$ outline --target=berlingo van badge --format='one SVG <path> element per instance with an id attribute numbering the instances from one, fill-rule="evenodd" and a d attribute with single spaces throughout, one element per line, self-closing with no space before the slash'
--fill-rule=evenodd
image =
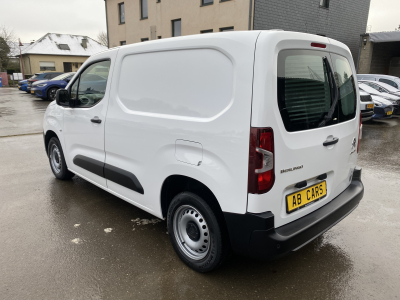
<path id="1" fill-rule="evenodd" d="M 294 171 L 300 169 L 304 168 L 303 167 L 303 165 L 299 166 L 298 166 L 286 169 L 282 169 L 280 172 L 280 173 L 284 173 Z"/>

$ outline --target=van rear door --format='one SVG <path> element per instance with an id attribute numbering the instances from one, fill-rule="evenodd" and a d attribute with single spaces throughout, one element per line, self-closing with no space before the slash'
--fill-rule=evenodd
<path id="1" fill-rule="evenodd" d="M 356 86 L 354 66 L 349 52 L 345 47 L 331 46 L 329 39 L 305 34 L 280 32 L 278 37 L 276 33 L 261 33 L 257 44 L 253 101 L 252 127 L 263 128 L 272 128 L 274 135 L 274 169 L 275 181 L 271 190 L 264 194 L 248 194 L 248 211 L 257 213 L 265 211 L 274 212 L 276 228 L 301 217 L 321 207 L 336 197 L 348 187 L 357 161 L 357 148 L 359 124 L 358 90 Z M 335 53 L 331 50 L 340 49 Z M 269 87 L 269 93 L 264 89 Z M 269 55 L 272 49 L 273 55 Z M 263 67 L 270 70 L 262 70 Z"/>

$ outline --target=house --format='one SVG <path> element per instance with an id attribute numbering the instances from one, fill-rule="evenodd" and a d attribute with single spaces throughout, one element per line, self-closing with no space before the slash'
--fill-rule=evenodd
<path id="1" fill-rule="evenodd" d="M 232 30 L 258 30 L 281 29 L 287 31 L 295 31 L 321 35 L 338 40 L 348 45 L 354 57 L 357 58 L 358 52 L 358 42 L 360 33 L 365 32 L 367 23 L 370 4 L 370 0 L 354 0 L 350 1 L 340 0 L 331 1 L 325 0 L 189 0 L 105 0 L 108 39 L 110 47 L 176 36 L 216 32 Z"/>
<path id="2" fill-rule="evenodd" d="M 49 72 L 53 71 L 62 72 L 70 72 L 77 71 L 90 55 L 109 49 L 96 41 L 86 36 L 63 34 L 49 33 L 28 46 L 22 51 L 22 56 L 25 76 L 30 76 L 36 73 L 43 72 Z"/>
<path id="3" fill-rule="evenodd" d="M 400 31 L 393 31 L 391 32 L 381 32 L 361 34 L 359 41 L 359 51 L 360 53 L 357 68 L 359 74 L 382 74 L 400 77 Z"/>

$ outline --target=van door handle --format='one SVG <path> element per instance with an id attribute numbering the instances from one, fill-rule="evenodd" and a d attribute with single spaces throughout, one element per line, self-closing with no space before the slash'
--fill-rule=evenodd
<path id="1" fill-rule="evenodd" d="M 91 119 L 91 122 L 99 124 L 103 121 L 96 116 L 95 117 Z"/>
<path id="2" fill-rule="evenodd" d="M 328 146 L 336 144 L 339 140 L 339 138 L 334 137 L 333 139 L 328 141 L 329 140 L 327 140 L 323 142 L 323 146 Z"/>

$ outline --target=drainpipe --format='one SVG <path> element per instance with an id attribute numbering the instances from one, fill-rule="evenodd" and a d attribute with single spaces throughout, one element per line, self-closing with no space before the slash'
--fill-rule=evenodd
<path id="1" fill-rule="evenodd" d="M 31 64 L 30 57 L 31 56 L 27 55 L 29 62 L 29 70 L 31 74 L 31 77 L 33 75 L 31 69 Z"/>
<path id="2" fill-rule="evenodd" d="M 110 48 L 109 45 L 109 37 L 108 22 L 108 18 L 107 9 L 107 5 L 106 0 L 104 0 L 105 4 L 106 21 L 106 25 L 107 37 L 107 47 Z"/>
<path id="3" fill-rule="evenodd" d="M 22 77 L 23 81 L 25 79 L 24 68 L 23 59 L 22 57 L 21 46 L 23 46 L 19 38 L 19 42 L 20 58 L 20 65 L 23 65 L 21 66 L 22 72 L 22 76 L 23 78 Z"/>
<path id="4" fill-rule="evenodd" d="M 360 38 L 359 48 L 358 57 L 356 70 L 358 74 L 359 71 L 359 66 L 360 58 L 362 43 L 363 36 L 361 33 Z"/>
<path id="5" fill-rule="evenodd" d="M 251 25 L 252 9 L 252 4 L 253 0 L 250 0 L 249 3 L 249 17 L 248 30 L 251 30 Z"/>

